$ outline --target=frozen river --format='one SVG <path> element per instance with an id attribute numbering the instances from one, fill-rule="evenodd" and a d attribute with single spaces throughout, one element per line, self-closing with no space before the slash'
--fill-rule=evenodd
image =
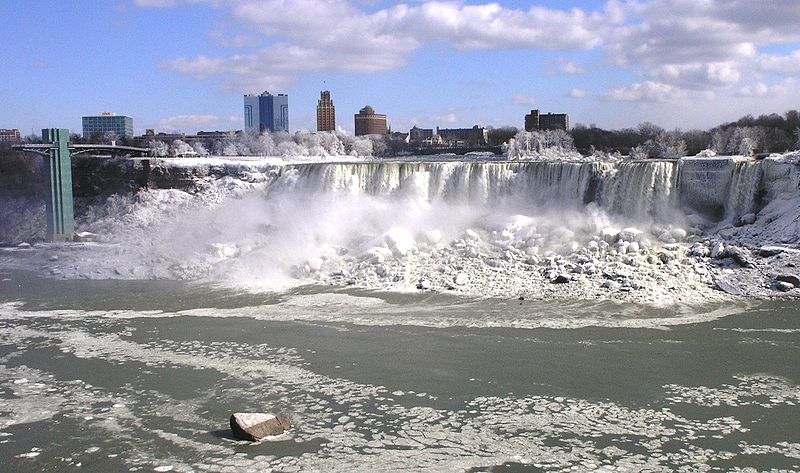
<path id="1" fill-rule="evenodd" d="M 307 286 L 274 295 L 246 294 L 189 283 L 168 282 L 40 279 L 28 273 L 7 271 L 0 273 L 0 452 L 6 471 L 587 471 L 800 471 L 800 306 L 797 302 L 744 302 L 660 308 L 605 302 L 546 302 L 511 299 L 480 299 L 428 293 L 397 294 Z M 286 413 L 297 425 L 285 438 L 253 445 L 229 439 L 227 417 L 236 410 Z"/>

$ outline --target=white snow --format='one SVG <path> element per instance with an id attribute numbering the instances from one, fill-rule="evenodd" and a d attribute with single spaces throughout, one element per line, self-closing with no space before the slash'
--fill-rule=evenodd
<path id="1" fill-rule="evenodd" d="M 0 252 L 0 265 L 38 266 L 50 275 L 64 278 L 197 279 L 257 290 L 275 290 L 308 282 L 406 291 L 421 288 L 484 296 L 522 296 L 545 299 L 566 297 L 619 299 L 660 304 L 710 300 L 729 296 L 716 289 L 720 279 L 745 287 L 747 294 L 767 294 L 747 287 L 769 286 L 769 272 L 741 268 L 726 260 L 720 265 L 709 265 L 710 258 L 725 258 L 728 245 L 757 249 L 765 244 L 798 247 L 800 231 L 799 154 L 768 157 L 760 166 L 767 191 L 763 208 L 742 207 L 740 199 L 735 208 L 754 214 L 753 223 L 736 227 L 728 217 L 715 228 L 709 218 L 681 208 L 676 175 L 683 166 L 667 162 L 610 164 L 596 163 L 465 161 L 382 162 L 378 161 L 291 165 L 278 158 L 180 158 L 164 161 L 169 167 L 222 166 L 227 170 L 219 177 L 197 177 L 195 193 L 171 189 L 142 190 L 133 196 L 117 195 L 85 210 L 78 229 L 84 236 L 91 232 L 94 243 L 39 245 L 27 256 L 15 248 Z M 606 180 L 597 203 L 583 203 L 597 176 Z M 563 275 L 571 282 L 555 285 L 550 281 Z M 733 169 L 750 173 L 751 162 Z M 743 186 L 758 184 L 742 178 L 736 196 Z M 796 255 L 785 254 L 786 269 Z"/>

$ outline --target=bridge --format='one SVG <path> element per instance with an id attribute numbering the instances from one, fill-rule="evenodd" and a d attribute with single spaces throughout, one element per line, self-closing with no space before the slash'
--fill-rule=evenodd
<path id="1" fill-rule="evenodd" d="M 150 148 L 96 144 L 69 144 L 69 129 L 63 129 L 51 128 L 42 130 L 42 137 L 46 144 L 24 144 L 11 146 L 16 151 L 38 154 L 46 158 L 45 171 L 49 185 L 46 190 L 46 213 L 48 238 L 52 241 L 71 241 L 74 237 L 74 216 L 71 155 L 99 152 L 143 158 L 150 156 Z"/>
<path id="2" fill-rule="evenodd" d="M 151 152 L 150 148 L 144 148 L 128 146 L 97 144 L 68 144 L 68 148 L 72 156 L 94 152 L 105 152 L 114 155 L 122 155 L 142 157 L 149 157 Z M 12 148 L 18 151 L 39 154 L 46 157 L 49 157 L 54 144 L 23 144 L 19 145 L 13 145 Z"/>

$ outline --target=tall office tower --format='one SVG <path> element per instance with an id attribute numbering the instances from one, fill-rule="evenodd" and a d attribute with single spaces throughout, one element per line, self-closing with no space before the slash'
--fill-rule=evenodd
<path id="1" fill-rule="evenodd" d="M 374 110 L 371 106 L 367 105 L 359 111 L 359 113 L 354 116 L 355 122 L 355 135 L 358 136 L 373 134 L 380 134 L 385 135 L 389 133 L 386 114 L 376 114 Z"/>
<path id="2" fill-rule="evenodd" d="M 322 91 L 317 107 L 317 131 L 336 131 L 335 114 L 335 107 L 329 91 Z"/>
<path id="3" fill-rule="evenodd" d="M 280 131 L 289 132 L 288 101 L 288 95 L 284 94 L 273 95 L 266 91 L 260 95 L 248 94 L 244 96 L 244 111 L 245 131 L 259 133 L 265 131 L 275 132 Z"/>
<path id="4" fill-rule="evenodd" d="M 109 112 L 104 112 L 98 116 L 86 116 L 82 117 L 82 127 L 83 137 L 89 139 L 93 138 L 108 132 L 112 132 L 121 138 L 132 138 L 134 133 L 133 129 L 132 118 L 127 116 L 119 115 Z"/>

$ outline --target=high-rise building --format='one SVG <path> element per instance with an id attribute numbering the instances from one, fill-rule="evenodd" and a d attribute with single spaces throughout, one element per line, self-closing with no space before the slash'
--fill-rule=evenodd
<path id="1" fill-rule="evenodd" d="M 535 109 L 525 116 L 525 131 L 550 130 L 561 129 L 566 130 L 570 130 L 569 123 L 569 118 L 568 114 L 552 114 L 554 113 L 540 114 L 539 109 Z"/>
<path id="2" fill-rule="evenodd" d="M 284 94 L 273 95 L 266 91 L 260 95 L 248 94 L 244 96 L 244 111 L 245 131 L 259 133 L 265 131 L 275 132 L 280 131 L 289 132 L 288 95 Z"/>
<path id="3" fill-rule="evenodd" d="M 371 106 L 367 105 L 359 111 L 359 113 L 354 115 L 355 123 L 355 135 L 358 136 L 376 134 L 387 135 L 389 131 L 387 124 L 387 116 L 384 114 L 376 114 L 374 110 Z"/>
<path id="4" fill-rule="evenodd" d="M 121 138 L 132 138 L 134 133 L 132 118 L 130 117 L 109 112 L 104 112 L 98 116 L 86 116 L 82 117 L 82 127 L 83 137 L 89 139 L 94 138 L 109 132 Z"/>
<path id="5" fill-rule="evenodd" d="M 335 114 L 335 107 L 331 97 L 330 91 L 322 91 L 317 106 L 317 131 L 336 131 Z"/>
<path id="6" fill-rule="evenodd" d="M 0 129 L 0 143 L 17 143 L 21 141 L 21 134 L 19 129 Z"/>

